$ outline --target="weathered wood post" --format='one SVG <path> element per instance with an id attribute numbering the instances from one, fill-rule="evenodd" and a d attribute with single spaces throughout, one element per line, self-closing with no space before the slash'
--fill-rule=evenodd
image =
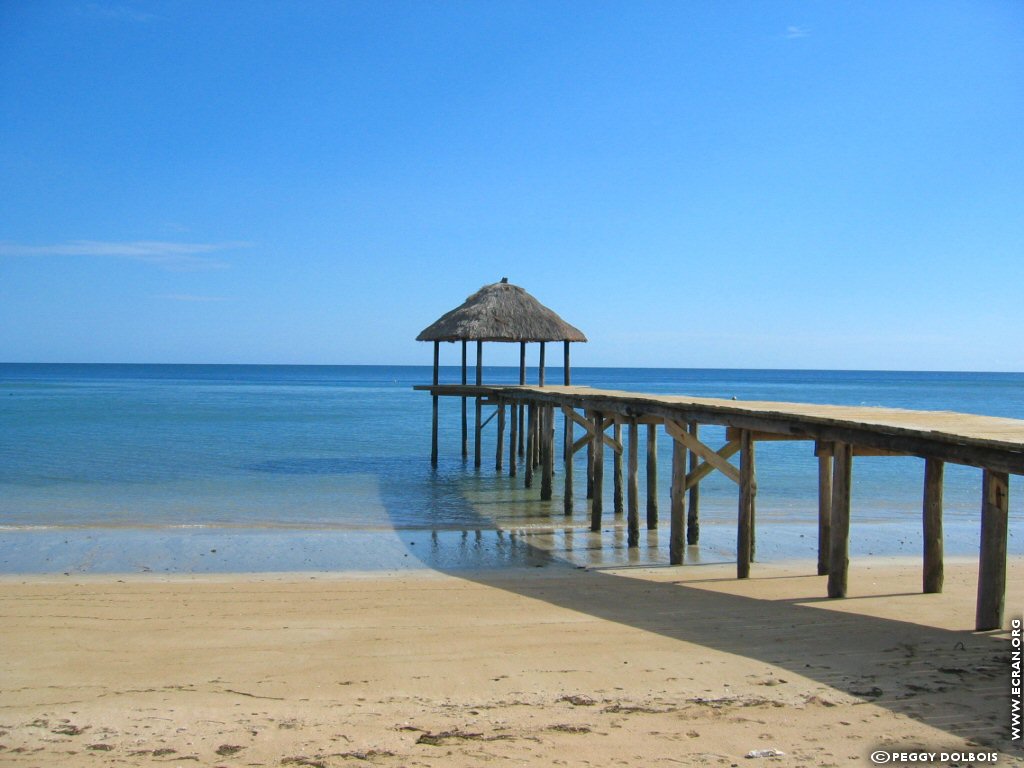
<path id="1" fill-rule="evenodd" d="M 541 501 L 548 501 L 552 499 L 553 456 L 553 412 L 551 406 L 541 406 L 544 417 L 542 422 L 544 427 L 541 439 L 541 468 L 542 472 L 541 493 Z"/>
<path id="2" fill-rule="evenodd" d="M 942 593 L 944 577 L 942 517 L 943 509 L 943 487 L 944 461 L 927 457 L 925 461 L 925 471 L 923 501 L 923 593 Z"/>
<path id="3" fill-rule="evenodd" d="M 616 516 L 622 515 L 624 510 L 623 499 L 623 456 L 621 450 L 615 449 L 613 457 L 613 509 Z M 622 426 L 620 421 L 616 418 L 613 428 L 613 436 L 615 441 L 620 445 L 622 444 Z"/>
<path id="4" fill-rule="evenodd" d="M 587 472 L 586 493 L 586 497 L 588 500 L 593 498 L 593 476 L 594 468 L 593 445 L 593 440 L 589 440 L 586 445 Z M 592 413 L 585 410 L 583 416 L 593 423 Z"/>
<path id="5" fill-rule="evenodd" d="M 657 468 L 657 425 L 650 423 L 647 427 L 647 527 L 649 530 L 658 528 Z"/>
<path id="6" fill-rule="evenodd" d="M 845 597 L 847 592 L 848 554 L 853 448 L 849 443 L 837 442 L 833 444 L 833 472 L 831 514 L 828 595 L 831 599 Z"/>
<path id="7" fill-rule="evenodd" d="M 524 484 L 525 488 L 532 488 L 535 466 L 534 457 L 534 452 L 536 444 L 535 435 L 537 429 L 536 404 L 531 401 L 527 407 L 527 416 L 528 424 L 527 431 L 525 465 L 525 475 Z"/>
<path id="8" fill-rule="evenodd" d="M 461 429 L 462 459 L 468 459 L 468 429 L 467 406 L 467 399 L 464 395 L 461 399 Z M 461 340 L 461 383 L 464 387 L 467 383 L 467 340 Z"/>
<path id="9" fill-rule="evenodd" d="M 1005 594 L 1008 517 L 1008 474 L 985 469 L 983 473 L 983 495 L 981 525 L 981 539 L 976 620 L 976 631 L 984 631 L 1002 628 Z"/>
<path id="10" fill-rule="evenodd" d="M 689 487 L 689 502 L 687 514 L 686 537 L 687 544 L 694 545 L 699 544 L 699 518 L 700 484 L 697 480 Z M 689 471 L 694 472 L 699 466 L 700 457 L 695 451 L 689 451 Z M 697 421 L 691 421 L 687 426 L 694 439 L 699 439 L 699 426 Z"/>
<path id="11" fill-rule="evenodd" d="M 833 470 L 832 447 L 829 443 L 817 442 L 816 447 L 816 452 L 818 459 L 818 554 L 817 571 L 818 575 L 827 575 L 830 571 L 831 527 L 832 485 Z"/>
<path id="12" fill-rule="evenodd" d="M 432 433 L 431 462 L 432 466 L 436 467 L 438 462 L 438 416 L 439 396 L 434 392 L 432 400 Z M 435 388 L 439 383 L 439 341 L 434 341 L 433 368 L 433 374 L 432 381 Z"/>
<path id="13" fill-rule="evenodd" d="M 517 477 L 517 463 L 518 465 L 517 452 L 518 434 L 520 430 L 518 414 L 522 406 L 517 405 L 515 401 L 511 401 L 509 405 L 510 426 L 509 435 L 509 477 Z"/>
<path id="14" fill-rule="evenodd" d="M 638 477 L 638 457 L 639 427 L 636 417 L 631 417 L 629 421 L 628 438 L 627 522 L 628 530 L 628 546 L 634 547 L 639 545 L 639 500 Z"/>
<path id="15" fill-rule="evenodd" d="M 525 455 L 524 440 L 526 431 L 525 426 L 525 405 L 521 401 L 518 407 L 518 420 L 520 424 L 519 440 L 518 445 L 518 456 L 522 459 Z M 526 342 L 520 342 L 520 354 L 519 383 L 521 386 L 526 384 Z"/>
<path id="16" fill-rule="evenodd" d="M 564 418 L 563 443 L 563 453 L 571 462 L 572 456 L 572 449 L 573 441 L 572 437 L 573 429 L 570 418 Z M 567 387 L 571 385 L 570 346 L 570 341 L 563 341 L 563 384 Z"/>
<path id="17" fill-rule="evenodd" d="M 670 535 L 670 565 L 682 565 L 684 556 L 684 523 L 686 519 L 686 472 L 687 450 L 678 440 L 673 439 L 671 494 Z"/>
<path id="18" fill-rule="evenodd" d="M 753 518 L 756 493 L 756 480 L 754 446 L 751 430 L 743 429 L 740 433 L 740 464 L 739 507 L 737 541 L 737 577 L 741 579 L 748 578 L 752 556 Z"/>
<path id="19" fill-rule="evenodd" d="M 603 445 L 604 429 L 603 414 L 598 411 L 593 414 L 594 433 L 591 440 L 593 447 L 593 494 L 591 516 L 591 531 L 600 533 L 602 524 L 603 500 L 604 443 Z"/>
<path id="20" fill-rule="evenodd" d="M 573 509 L 573 461 L 574 455 L 573 450 L 574 438 L 574 424 L 572 419 L 567 416 L 564 418 L 565 424 L 565 439 L 566 449 L 564 453 L 564 491 L 563 495 L 564 513 L 567 516 L 571 516 Z"/>
<path id="21" fill-rule="evenodd" d="M 474 455 L 474 465 L 477 469 L 481 466 L 481 443 L 482 421 L 482 398 L 478 395 L 475 400 L 475 432 Z M 477 339 L 476 350 L 476 386 L 482 386 L 482 341 Z"/>
<path id="22" fill-rule="evenodd" d="M 505 428 L 505 402 L 499 398 L 497 401 L 497 427 L 496 450 L 496 471 L 501 472 L 503 468 L 503 459 Z"/>

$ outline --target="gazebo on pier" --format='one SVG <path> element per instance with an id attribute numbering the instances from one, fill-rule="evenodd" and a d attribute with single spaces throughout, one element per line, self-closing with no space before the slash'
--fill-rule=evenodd
<path id="1" fill-rule="evenodd" d="M 539 342 L 538 384 L 544 387 L 546 342 L 563 342 L 564 384 L 571 385 L 570 342 L 587 342 L 585 335 L 542 304 L 522 288 L 502 278 L 500 282 L 484 286 L 459 306 L 443 315 L 419 334 L 416 340 L 434 342 L 433 385 L 439 384 L 439 356 L 440 342 L 461 342 L 461 384 L 467 385 L 467 343 L 476 341 L 476 385 L 482 385 L 483 342 L 520 343 L 519 384 L 526 385 L 526 344 L 532 342 Z M 524 405 L 511 409 L 511 441 L 521 457 L 524 451 L 523 418 Z M 481 460 L 482 398 L 475 397 L 474 464 L 479 468 Z M 433 402 L 431 462 L 436 467 L 438 455 L 438 397 L 435 393 Z M 462 456 L 468 457 L 467 397 L 462 397 Z M 503 431 L 504 405 L 498 404 L 499 433 Z M 515 474 L 516 456 L 510 456 L 510 473 Z M 502 440 L 498 438 L 499 462 Z"/>

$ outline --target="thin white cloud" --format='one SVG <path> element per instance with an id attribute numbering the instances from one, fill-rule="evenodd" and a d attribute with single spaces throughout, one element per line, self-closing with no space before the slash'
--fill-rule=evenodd
<path id="1" fill-rule="evenodd" d="M 789 25 L 786 30 L 785 37 L 789 39 L 805 38 L 810 36 L 810 30 L 807 28 L 793 25 Z"/>
<path id="2" fill-rule="evenodd" d="M 229 267 L 226 262 L 213 258 L 209 254 L 242 248 L 250 244 L 243 242 L 208 243 L 186 243 L 163 241 L 130 241 L 120 242 L 79 240 L 56 244 L 35 246 L 0 241 L 0 256 L 19 257 L 50 257 L 61 256 L 128 259 L 168 269 L 217 269 Z"/>

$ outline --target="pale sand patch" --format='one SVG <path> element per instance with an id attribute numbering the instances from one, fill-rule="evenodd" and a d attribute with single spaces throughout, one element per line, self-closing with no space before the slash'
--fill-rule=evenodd
<path id="1" fill-rule="evenodd" d="M 972 633 L 977 563 L 948 562 L 944 594 L 921 595 L 918 562 L 854 561 L 850 575 L 851 599 L 830 602 L 812 564 L 755 564 L 753 579 L 736 582 L 732 565 L 587 571 L 547 569 L 452 575 L 334 576 L 308 575 L 16 577 L 0 578 L 0 764 L 15 766 L 198 765 L 277 766 L 676 765 L 870 765 L 867 754 L 879 747 L 964 751 L 1002 750 L 999 765 L 1024 765 L 1008 738 L 1009 667 L 1007 633 Z M 1013 560 L 1009 568 L 1007 618 L 1024 609 L 1024 561 Z M 781 750 L 786 757 L 744 758 L 751 750 Z"/>

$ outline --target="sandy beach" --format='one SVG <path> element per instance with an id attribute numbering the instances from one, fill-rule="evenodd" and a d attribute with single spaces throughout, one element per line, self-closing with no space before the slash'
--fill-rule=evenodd
<path id="1" fill-rule="evenodd" d="M 862 560 L 851 565 L 849 599 L 829 600 L 812 564 L 758 564 L 750 581 L 736 581 L 732 564 L 605 570 L 539 568 L 452 575 L 430 572 L 388 575 L 64 576 L 4 577 L 0 582 L 0 764 L 15 766 L 193 765 L 271 766 L 686 765 L 868 765 L 874 749 L 923 749 L 961 753 L 999 751 L 999 765 L 1024 765 L 1021 751 L 1008 740 L 1008 632 L 973 633 L 977 564 L 969 560 L 948 562 L 943 595 L 921 595 L 918 561 Z M 1024 609 L 1024 560 L 1010 559 L 1006 622 Z"/>

